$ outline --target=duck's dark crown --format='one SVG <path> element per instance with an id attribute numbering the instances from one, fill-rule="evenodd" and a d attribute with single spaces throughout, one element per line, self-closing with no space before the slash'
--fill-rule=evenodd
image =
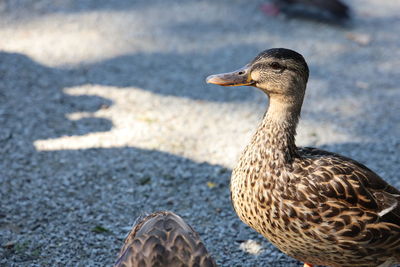
<path id="1" fill-rule="evenodd" d="M 252 63 L 256 62 L 264 58 L 274 58 L 278 60 L 292 60 L 298 63 L 303 66 L 306 72 L 308 77 L 309 73 L 309 69 L 307 64 L 303 56 L 300 54 L 292 50 L 284 48 L 273 48 L 271 49 L 265 50 L 257 55 L 253 60 Z"/>

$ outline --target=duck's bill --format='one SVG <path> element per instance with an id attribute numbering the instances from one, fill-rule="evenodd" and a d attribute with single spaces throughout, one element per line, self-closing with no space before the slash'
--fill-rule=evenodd
<path id="1" fill-rule="evenodd" d="M 208 83 L 215 84 L 223 86 L 249 86 L 254 84 L 254 82 L 251 78 L 249 68 L 250 67 L 246 66 L 242 68 L 233 72 L 219 74 L 211 75 L 206 78 L 206 82 Z"/>

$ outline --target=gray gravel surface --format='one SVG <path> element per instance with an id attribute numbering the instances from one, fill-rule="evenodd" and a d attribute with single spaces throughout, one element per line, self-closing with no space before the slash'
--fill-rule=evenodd
<path id="1" fill-rule="evenodd" d="M 203 79 L 209 74 L 232 70 L 245 64 L 263 49 L 274 47 L 294 48 L 305 56 L 310 66 L 311 76 L 298 132 L 298 144 L 317 146 L 352 157 L 364 163 L 399 188 L 400 144 L 400 38 L 400 2 L 395 0 L 360 0 L 346 1 L 353 9 L 353 22 L 347 27 L 339 27 L 308 21 L 266 16 L 258 10 L 263 1 L 216 0 L 130 0 L 109 1 L 101 0 L 1 0 L 0 8 L 0 266 L 111 266 L 124 238 L 135 218 L 142 213 L 166 209 L 178 213 L 199 232 L 210 251 L 221 266 L 295 266 L 299 264 L 279 252 L 259 235 L 240 222 L 230 205 L 228 185 L 231 169 L 267 106 L 266 96 L 252 88 L 223 88 L 205 84 Z"/>

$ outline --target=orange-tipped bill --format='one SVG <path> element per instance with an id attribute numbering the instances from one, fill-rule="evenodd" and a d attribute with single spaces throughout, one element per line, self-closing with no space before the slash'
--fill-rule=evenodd
<path id="1" fill-rule="evenodd" d="M 254 82 L 251 78 L 249 68 L 246 64 L 246 66 L 240 69 L 233 72 L 219 74 L 211 75 L 206 78 L 206 82 L 208 83 L 215 84 L 223 86 L 239 86 L 252 85 L 255 83 Z"/>

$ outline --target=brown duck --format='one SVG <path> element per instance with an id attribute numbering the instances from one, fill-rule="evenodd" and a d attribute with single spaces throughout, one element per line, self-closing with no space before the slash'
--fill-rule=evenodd
<path id="1" fill-rule="evenodd" d="M 172 212 L 164 211 L 159 211 L 151 214 L 141 219 L 134 225 L 125 242 L 121 250 L 117 261 L 114 266 L 117 267 L 192 267 L 196 266 L 201 267 L 215 267 L 216 265 L 214 260 L 208 253 L 199 236 L 182 218 Z"/>
<path id="2" fill-rule="evenodd" d="M 295 145 L 295 135 L 309 74 L 308 67 L 303 57 L 295 51 L 279 48 L 264 51 L 244 67 L 234 72 L 209 76 L 206 82 L 226 86 L 244 85 L 257 87 L 269 96 L 270 104 L 267 112 L 250 142 L 244 151 L 232 175 L 230 188 L 233 206 L 240 219 L 260 233 L 286 254 L 303 262 L 309 267 L 313 264 L 332 266 L 390 266 L 400 262 L 400 192 L 365 166 L 353 160 L 337 154 L 313 148 L 300 148 Z"/>

